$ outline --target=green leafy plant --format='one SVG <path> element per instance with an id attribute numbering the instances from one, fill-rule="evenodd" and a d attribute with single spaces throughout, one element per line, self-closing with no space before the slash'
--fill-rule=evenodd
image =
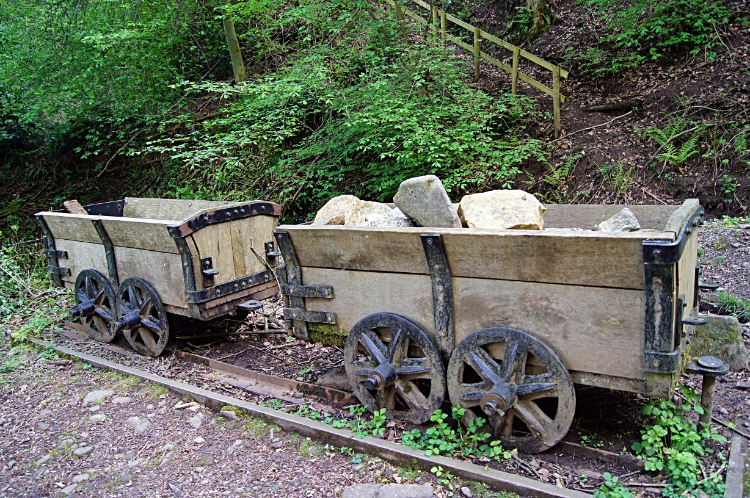
<path id="1" fill-rule="evenodd" d="M 663 495 L 671 498 L 687 493 L 701 492 L 711 497 L 722 497 L 725 487 L 719 476 L 720 472 L 714 473 L 704 478 L 701 472 L 700 458 L 704 456 L 710 451 L 704 447 L 703 440 L 710 439 L 726 443 L 725 438 L 706 425 L 701 430 L 693 423 L 683 418 L 683 414 L 692 411 L 702 414 L 705 410 L 697 401 L 699 397 L 691 387 L 682 385 L 682 389 L 688 401 L 679 407 L 669 400 L 655 400 L 643 406 L 641 412 L 653 418 L 653 424 L 646 425 L 642 431 L 641 441 L 633 444 L 632 449 L 645 460 L 645 469 L 652 471 L 662 471 L 670 478 L 670 485 L 664 490 Z"/>
<path id="2" fill-rule="evenodd" d="M 699 141 L 705 128 L 701 125 L 694 126 L 692 130 L 688 129 L 688 126 L 692 126 L 692 122 L 685 120 L 676 120 L 660 128 L 654 127 L 650 127 L 642 131 L 637 129 L 643 139 L 652 139 L 659 144 L 661 152 L 656 155 L 656 159 L 670 165 L 678 167 L 691 158 L 700 154 Z M 679 146 L 675 139 L 684 136 L 689 137 Z"/>
<path id="3" fill-rule="evenodd" d="M 618 477 L 611 475 L 608 471 L 603 473 L 604 482 L 598 489 L 594 491 L 594 498 L 631 498 L 635 495 L 631 491 L 620 484 Z"/>
<path id="4" fill-rule="evenodd" d="M 731 15 L 722 1 L 706 2 L 699 0 L 667 0 L 656 2 L 637 0 L 624 4 L 616 0 L 578 0 L 592 9 L 607 22 L 606 31 L 612 34 L 602 37 L 599 46 L 591 48 L 583 58 L 584 71 L 600 76 L 616 74 L 649 61 L 676 56 L 682 53 L 695 55 L 704 50 L 706 58 L 711 59 L 717 57 L 713 49 L 721 43 L 716 28 L 728 24 Z"/>
<path id="5" fill-rule="evenodd" d="M 560 204 L 567 202 L 574 204 L 581 193 L 577 193 L 570 199 L 565 185 L 571 174 L 578 162 L 584 156 L 580 153 L 575 153 L 570 156 L 564 158 L 561 164 L 557 168 L 550 164 L 550 172 L 542 177 L 542 181 L 549 186 L 550 190 L 544 195 L 544 199 L 549 203 Z"/>
<path id="6" fill-rule="evenodd" d="M 599 169 L 615 195 L 624 195 L 632 182 L 634 178 L 634 170 L 632 169 L 625 170 L 624 166 L 620 161 L 615 163 L 600 166 Z"/>

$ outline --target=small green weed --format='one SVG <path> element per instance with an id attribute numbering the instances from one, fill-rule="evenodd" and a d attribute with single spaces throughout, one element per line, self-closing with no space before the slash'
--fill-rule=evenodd
<path id="1" fill-rule="evenodd" d="M 740 320 L 744 322 L 750 320 L 750 299 L 745 299 L 725 291 L 718 291 L 714 294 L 714 298 L 730 313 L 736 316 Z"/>
<path id="2" fill-rule="evenodd" d="M 631 498 L 635 495 L 631 491 L 620 484 L 618 477 L 612 476 L 608 471 L 603 473 L 604 482 L 594 493 L 594 498 Z"/>
<path id="3" fill-rule="evenodd" d="M 699 397 L 690 386 L 680 385 L 688 401 L 679 407 L 669 400 L 655 400 L 643 406 L 641 410 L 643 414 L 652 417 L 653 425 L 648 425 L 641 431 L 642 437 L 640 442 L 633 444 L 632 449 L 645 460 L 645 469 L 649 471 L 662 471 L 670 478 L 670 483 L 663 491 L 663 496 L 674 498 L 686 494 L 696 495 L 698 493 L 714 498 L 722 496 L 726 487 L 717 472 L 703 477 L 700 458 L 711 452 L 701 443 L 708 438 L 721 442 L 726 442 L 725 438 L 709 427 L 704 425 L 701 430 L 693 423 L 683 418 L 683 413 L 694 411 L 700 414 L 705 411 L 699 402 Z"/>

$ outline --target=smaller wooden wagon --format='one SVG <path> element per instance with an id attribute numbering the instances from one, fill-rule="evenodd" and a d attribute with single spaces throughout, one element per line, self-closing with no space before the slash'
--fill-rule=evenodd
<path id="1" fill-rule="evenodd" d="M 158 356 L 166 346 L 169 336 L 167 313 L 208 320 L 233 311 L 244 302 L 267 298 L 279 292 L 274 272 L 277 261 L 272 234 L 281 213 L 281 206 L 270 202 L 256 201 L 236 203 L 214 201 L 126 198 L 122 200 L 84 206 L 87 214 L 71 214 L 63 210 L 36 213 L 36 217 L 42 227 L 49 272 L 56 285 L 74 289 L 77 306 L 70 311 L 79 316 L 90 335 L 99 341 L 110 342 L 120 329 L 132 347 L 143 355 Z"/>
<path id="2" fill-rule="evenodd" d="M 348 379 L 361 402 L 371 410 L 386 408 L 387 415 L 414 423 L 426 422 L 449 394 L 451 402 L 465 408 L 465 423 L 483 416 L 496 437 L 528 452 L 540 452 L 556 444 L 567 432 L 575 413 L 575 383 L 669 398 L 679 377 L 686 337 L 697 324 L 697 229 L 704 211 L 695 199 L 678 206 L 547 205 L 544 231 L 437 228 L 388 228 L 336 226 L 280 226 L 274 234 L 285 263 L 278 271 L 285 300 L 285 318 L 293 320 L 294 334 L 305 339 L 343 344 Z M 594 231 L 595 226 L 618 212 L 627 206 L 641 222 L 642 231 L 613 233 Z"/>

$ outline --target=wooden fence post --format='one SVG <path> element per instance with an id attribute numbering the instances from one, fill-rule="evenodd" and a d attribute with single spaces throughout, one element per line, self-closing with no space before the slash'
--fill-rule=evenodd
<path id="1" fill-rule="evenodd" d="M 394 1 L 396 12 L 398 22 L 399 21 L 404 39 L 409 44 L 409 39 L 405 21 L 404 13 L 400 6 L 397 0 Z"/>
<path id="2" fill-rule="evenodd" d="M 475 26 L 474 31 L 474 54 L 475 76 L 475 80 L 479 81 L 480 75 L 480 62 L 481 58 L 480 57 L 480 35 L 481 29 Z"/>
<path id="3" fill-rule="evenodd" d="M 442 47 L 445 48 L 446 44 L 446 15 L 445 11 L 440 11 L 441 34 Z"/>
<path id="4" fill-rule="evenodd" d="M 560 98 L 560 66 L 554 66 L 553 71 L 553 101 L 554 117 L 555 139 L 559 137 L 561 131 Z"/>
<path id="5" fill-rule="evenodd" d="M 512 80 L 512 94 L 517 94 L 518 79 L 519 61 L 520 51 L 520 47 L 515 46 L 513 51 Z"/>
<path id="6" fill-rule="evenodd" d="M 438 16 L 438 10 L 436 6 L 433 6 L 432 11 L 432 18 L 433 24 L 432 28 L 434 36 L 433 41 L 434 39 L 434 45 L 436 48 L 439 44 L 438 39 L 439 39 Z"/>

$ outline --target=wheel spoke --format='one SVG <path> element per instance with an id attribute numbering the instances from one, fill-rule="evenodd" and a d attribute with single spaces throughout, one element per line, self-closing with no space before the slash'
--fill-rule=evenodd
<path id="1" fill-rule="evenodd" d="M 531 431 L 539 435 L 544 439 L 548 439 L 548 435 L 553 437 L 554 421 L 547 416 L 535 402 L 526 400 L 518 400 L 514 406 L 520 419 L 524 422 Z"/>
<path id="2" fill-rule="evenodd" d="M 148 317 L 154 308 L 150 295 L 139 305 L 139 315 L 143 317 Z"/>
<path id="3" fill-rule="evenodd" d="M 518 342 L 505 343 L 505 348 L 503 360 L 500 366 L 500 371 L 498 375 L 500 379 L 504 382 L 508 382 L 510 380 L 511 372 L 511 367 L 515 359 L 517 350 L 518 350 L 519 346 Z"/>
<path id="4" fill-rule="evenodd" d="M 379 364 L 387 362 L 387 359 L 384 354 L 386 349 L 385 345 L 381 341 L 373 331 L 365 331 L 361 337 L 366 348 Z"/>
<path id="5" fill-rule="evenodd" d="M 112 313 L 110 309 L 106 307 L 101 307 L 96 309 L 96 314 L 98 315 L 105 320 L 110 321 L 114 321 L 114 318 Z"/>
<path id="6" fill-rule="evenodd" d="M 480 347 L 474 351 L 470 351 L 469 354 L 470 359 L 477 371 L 485 380 L 494 385 L 500 380 L 498 373 L 498 365 L 485 350 Z"/>
<path id="7" fill-rule="evenodd" d="M 163 332 L 160 326 L 152 321 L 148 319 L 146 319 L 141 321 L 141 324 L 144 326 L 160 335 Z"/>
<path id="8" fill-rule="evenodd" d="M 408 342 L 408 335 L 403 333 L 402 329 L 400 327 L 395 334 L 391 338 L 386 355 L 390 363 L 395 364 L 400 364 L 401 360 L 405 359 L 407 355 L 406 346 Z"/>
<path id="9" fill-rule="evenodd" d="M 97 304 L 101 304 L 102 297 L 106 297 L 105 292 L 105 287 L 101 286 L 98 290 L 93 298 L 93 301 Z"/>
<path id="10" fill-rule="evenodd" d="M 398 379 L 395 384 L 395 386 L 400 396 L 409 406 L 411 410 L 415 411 L 419 410 L 419 411 L 423 410 L 429 406 L 429 403 L 427 399 L 419 390 L 415 384 L 410 381 L 405 381 Z"/>
<path id="11" fill-rule="evenodd" d="M 500 435 L 502 438 L 509 439 L 512 435 L 513 423 L 516 415 L 515 410 L 512 408 L 506 412 L 504 416 L 500 417 L 495 417 L 495 420 L 491 420 L 495 425 L 495 433 Z"/>
<path id="12" fill-rule="evenodd" d="M 88 296 L 84 293 L 86 292 L 80 292 L 80 289 L 78 293 L 77 292 L 78 301 L 81 303 L 85 302 L 88 300 Z"/>
<path id="13" fill-rule="evenodd" d="M 547 391 L 554 389 L 558 385 L 555 383 L 536 383 L 534 384 L 525 384 L 517 387 L 516 392 L 517 395 L 520 395 L 536 393 Z"/>
<path id="14" fill-rule="evenodd" d="M 412 366 L 404 366 L 400 367 L 397 371 L 397 375 L 400 377 L 407 377 L 410 379 L 415 379 L 422 378 L 429 379 L 430 377 L 431 368 L 428 366 L 420 366 L 414 365 Z"/>
<path id="15" fill-rule="evenodd" d="M 156 342 L 153 336 L 150 331 L 149 331 L 143 327 L 139 327 L 138 332 L 143 342 L 149 350 L 154 351 L 156 350 Z"/>
<path id="16" fill-rule="evenodd" d="M 91 278 L 87 276 L 84 281 L 85 291 L 88 299 L 89 299 L 93 296 L 95 291 L 93 287 L 92 280 Z"/>
<path id="17" fill-rule="evenodd" d="M 479 383 L 475 384 L 458 384 L 458 398 L 461 402 L 461 405 L 467 408 L 478 405 L 481 398 L 488 392 L 483 383 Z"/>

